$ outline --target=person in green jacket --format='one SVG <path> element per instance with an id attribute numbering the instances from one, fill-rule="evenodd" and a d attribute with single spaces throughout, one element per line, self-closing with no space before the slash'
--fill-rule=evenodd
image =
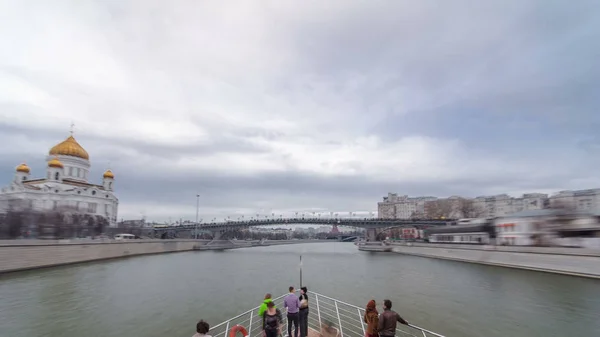
<path id="1" fill-rule="evenodd" d="M 260 307 L 258 313 L 259 317 L 262 317 L 267 309 L 267 304 L 272 301 L 271 297 L 272 297 L 270 293 L 267 293 L 264 298 L 264 300 Z"/>

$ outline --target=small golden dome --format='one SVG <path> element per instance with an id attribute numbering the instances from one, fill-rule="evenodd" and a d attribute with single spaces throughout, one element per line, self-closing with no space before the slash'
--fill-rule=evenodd
<path id="1" fill-rule="evenodd" d="M 114 175 L 112 171 L 109 169 L 105 171 L 103 175 L 103 178 L 107 178 L 114 179 Z"/>
<path id="2" fill-rule="evenodd" d="M 62 163 L 61 163 L 57 157 L 54 158 L 48 162 L 48 167 L 58 168 L 62 168 L 64 167 Z"/>
<path id="3" fill-rule="evenodd" d="M 89 155 L 85 149 L 76 141 L 72 135 L 64 141 L 58 144 L 51 148 L 48 155 L 61 155 L 77 157 L 82 159 L 89 160 Z"/>
<path id="4" fill-rule="evenodd" d="M 30 168 L 24 163 L 23 163 L 16 167 L 16 171 L 19 172 L 25 173 L 29 174 L 30 172 Z"/>

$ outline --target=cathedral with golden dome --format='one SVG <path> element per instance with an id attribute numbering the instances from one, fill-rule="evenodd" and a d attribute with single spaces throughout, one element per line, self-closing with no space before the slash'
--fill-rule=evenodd
<path id="1" fill-rule="evenodd" d="M 13 181 L 0 191 L 0 211 L 17 208 L 24 210 L 28 209 L 37 211 L 58 210 L 65 210 L 93 215 L 98 215 L 106 218 L 111 226 L 116 226 L 117 221 L 118 199 L 114 193 L 115 174 L 110 170 L 106 170 L 102 177 L 102 184 L 93 184 L 88 181 L 91 166 L 89 154 L 75 139 L 72 134 L 68 138 L 51 148 L 48 153 L 45 177 L 32 178 L 32 170 L 25 162 L 16 167 Z"/>

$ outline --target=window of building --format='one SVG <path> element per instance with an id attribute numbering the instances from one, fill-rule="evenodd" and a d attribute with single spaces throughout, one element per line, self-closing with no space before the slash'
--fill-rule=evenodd
<path id="1" fill-rule="evenodd" d="M 92 195 L 96 195 L 96 191 L 92 191 Z"/>
<path id="2" fill-rule="evenodd" d="M 97 204 L 95 203 L 88 203 L 88 212 L 91 213 L 96 213 L 97 211 Z"/>
<path id="3" fill-rule="evenodd" d="M 59 180 L 60 176 L 58 172 L 56 172 L 55 175 L 55 180 Z"/>
<path id="4" fill-rule="evenodd" d="M 69 174 L 67 175 L 72 176 L 73 176 L 73 167 L 69 167 Z"/>
<path id="5" fill-rule="evenodd" d="M 77 168 L 77 177 L 81 177 L 81 169 L 79 168 Z"/>

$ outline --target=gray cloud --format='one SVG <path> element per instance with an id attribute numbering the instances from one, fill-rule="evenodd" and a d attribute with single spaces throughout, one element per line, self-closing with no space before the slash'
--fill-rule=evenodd
<path id="1" fill-rule="evenodd" d="M 164 3 L 131 0 L 110 2 L 83 1 L 76 8 L 65 2 L 39 2 L 35 9 L 16 4 L 0 4 L 0 11 L 20 20 L 0 22 L 0 44 L 12 53 L 0 55 L 0 142 L 11 145 L 1 149 L 0 180 L 8 183 L 18 162 L 27 161 L 40 177 L 48 148 L 66 137 L 69 123 L 75 121 L 77 138 L 91 154 L 94 178 L 109 166 L 116 172 L 122 217 L 137 217 L 142 213 L 153 219 L 195 215 L 195 194 L 200 193 L 203 217 L 294 211 L 371 211 L 389 190 L 412 195 L 469 195 L 529 192 L 600 186 L 596 173 L 598 146 L 600 67 L 596 61 L 600 48 L 600 9 L 595 1 L 568 3 L 537 1 L 442 2 L 437 1 L 395 2 L 382 6 L 364 2 L 333 1 L 290 5 L 268 1 L 237 6 L 181 0 L 176 7 Z"/>

